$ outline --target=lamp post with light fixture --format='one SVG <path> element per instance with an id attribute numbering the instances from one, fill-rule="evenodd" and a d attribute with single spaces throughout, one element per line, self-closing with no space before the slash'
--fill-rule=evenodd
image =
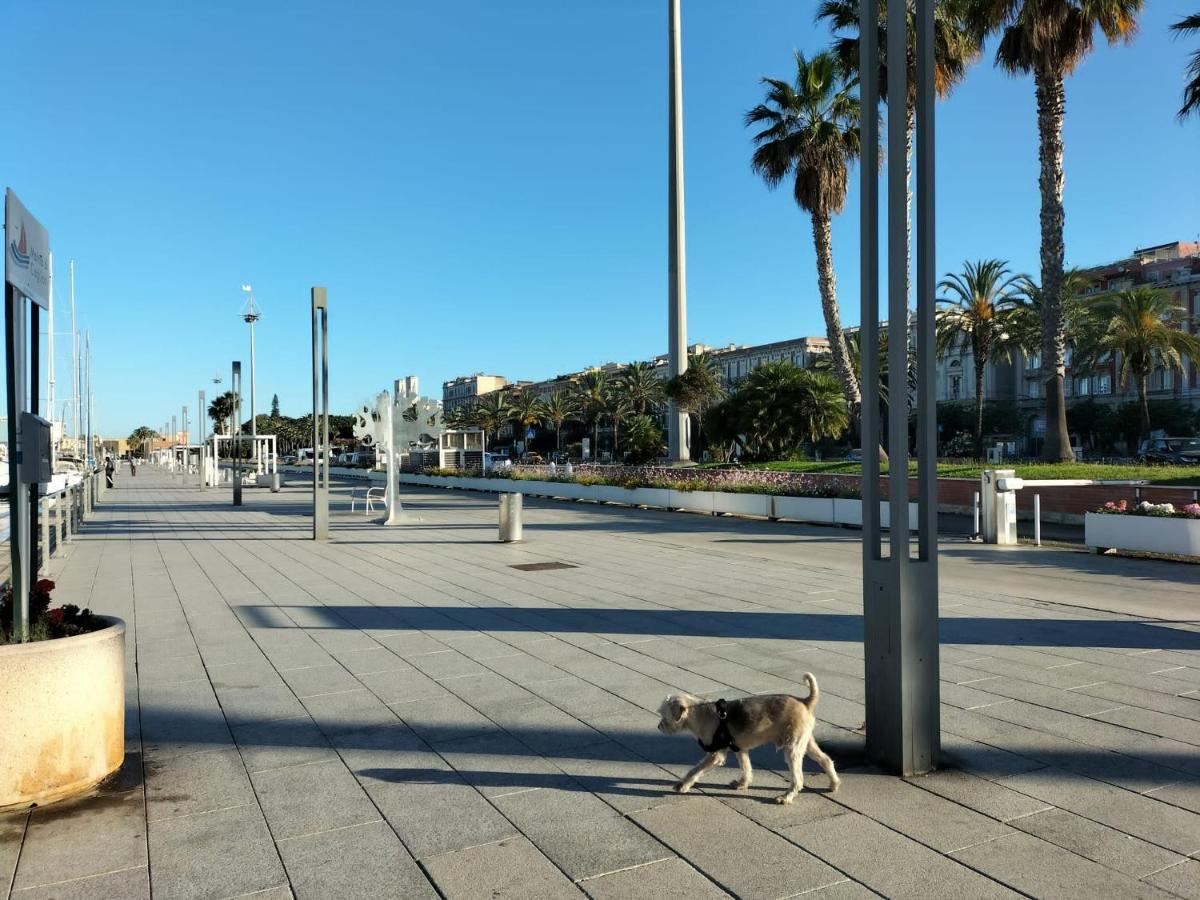
<path id="1" fill-rule="evenodd" d="M 256 475 L 261 473 L 260 459 L 257 441 L 255 391 L 255 354 L 254 325 L 261 317 L 261 313 L 255 303 L 251 285 L 243 284 L 241 290 L 247 294 L 248 298 L 241 317 L 250 327 L 250 376 L 251 380 L 250 391 L 250 407 L 251 417 L 250 421 L 251 443 Z"/>

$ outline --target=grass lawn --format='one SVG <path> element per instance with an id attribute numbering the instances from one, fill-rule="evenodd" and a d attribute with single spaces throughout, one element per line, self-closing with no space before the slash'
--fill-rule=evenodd
<path id="1" fill-rule="evenodd" d="M 1200 466 L 1154 466 L 1138 464 L 1095 464 L 1086 463 L 1013 463 L 993 467 L 1015 469 L 1018 477 L 1033 479 L 1147 480 L 1150 484 L 1200 487 Z M 862 464 L 842 461 L 830 462 L 813 462 L 801 461 L 752 464 L 749 468 L 806 473 L 845 474 L 861 475 Z M 971 462 L 938 462 L 938 477 L 978 479 L 985 465 Z M 916 473 L 916 462 L 910 460 L 910 472 Z M 885 463 L 881 468 L 884 473 L 888 469 Z"/>

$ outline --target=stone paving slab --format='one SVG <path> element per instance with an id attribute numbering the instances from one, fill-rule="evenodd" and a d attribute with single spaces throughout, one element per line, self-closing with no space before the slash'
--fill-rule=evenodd
<path id="1" fill-rule="evenodd" d="M 84 530 L 51 564 L 60 597 L 79 598 L 127 620 L 127 764 L 116 782 L 95 798 L 0 817 L 0 897 L 311 897 L 791 897 L 929 897 L 932 883 L 943 896 L 1196 896 L 1200 827 L 1200 629 L 1192 626 L 1200 589 L 1191 566 L 943 543 L 941 575 L 944 769 L 929 776 L 899 781 L 865 766 L 859 544 L 855 533 L 779 523 L 528 499 L 525 543 L 498 544 L 494 496 L 404 488 L 415 523 L 387 530 L 348 510 L 348 489 L 335 489 L 334 540 L 311 543 L 304 487 L 271 494 L 248 489 L 244 507 L 232 509 L 227 490 L 201 493 L 149 468 L 111 493 Z M 806 791 L 789 807 L 773 801 L 787 787 L 778 750 L 754 750 L 755 785 L 746 793 L 731 789 L 732 764 L 683 797 L 670 787 L 701 755 L 692 739 L 658 734 L 655 709 L 665 694 L 685 690 L 712 698 L 773 690 L 804 695 L 804 671 L 815 672 L 823 688 L 816 734 L 843 774 L 843 788 L 833 795 L 810 765 Z M 513 564 L 562 561 L 575 568 L 522 573 Z"/>

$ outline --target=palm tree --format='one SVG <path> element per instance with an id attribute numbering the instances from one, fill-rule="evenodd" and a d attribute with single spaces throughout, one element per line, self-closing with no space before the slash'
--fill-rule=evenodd
<path id="1" fill-rule="evenodd" d="M 966 0 L 934 0 L 934 55 L 933 66 L 934 88 L 938 97 L 944 99 L 965 77 L 967 69 L 981 54 L 980 42 L 966 25 Z M 860 75 L 860 39 L 858 34 L 860 7 L 858 0 L 821 0 L 815 19 L 827 21 L 835 35 L 832 49 L 844 71 Z M 906 246 L 911 247 L 912 163 L 917 79 L 915 46 L 916 38 L 915 4 L 910 0 L 907 4 L 907 92 L 905 102 L 905 137 L 907 201 L 909 214 L 906 218 Z M 887 0 L 876 0 L 878 7 L 877 47 L 879 54 L 878 84 L 887 86 Z M 886 87 L 880 93 L 880 99 L 886 103 Z M 910 267 L 911 255 L 906 261 L 906 267 Z M 911 286 L 911 271 L 906 278 Z"/>
<path id="2" fill-rule="evenodd" d="M 571 397 L 585 425 L 590 426 L 592 431 L 592 447 L 591 451 L 593 459 L 598 455 L 598 429 L 600 419 L 604 413 L 610 388 L 605 374 L 597 369 L 584 373 L 573 383 Z"/>
<path id="3" fill-rule="evenodd" d="M 616 461 L 620 460 L 620 423 L 638 413 L 632 402 L 623 391 L 618 389 L 609 391 L 604 404 L 604 411 L 613 427 L 613 456 Z"/>
<path id="4" fill-rule="evenodd" d="M 791 175 L 794 197 L 799 206 L 810 214 L 818 273 L 818 282 L 834 372 L 851 409 L 857 411 L 861 403 L 860 385 L 850 366 L 839 312 L 832 252 L 831 218 L 844 207 L 847 191 L 849 166 L 860 154 L 859 130 L 860 102 L 852 90 L 855 82 L 842 75 L 835 54 L 826 51 L 809 59 L 797 52 L 795 84 L 775 79 L 762 79 L 767 88 L 765 102 L 747 112 L 744 124 L 765 126 L 753 138 L 756 146 L 751 165 L 772 190 Z"/>
<path id="5" fill-rule="evenodd" d="M 1187 71 L 1186 77 L 1189 79 L 1185 85 L 1184 94 L 1184 102 L 1178 114 L 1180 119 L 1186 118 L 1189 114 L 1196 113 L 1200 114 L 1200 50 L 1195 50 L 1192 55 Z M 1200 13 L 1184 18 L 1172 25 L 1171 29 L 1181 34 L 1190 34 L 1194 32 L 1200 32 Z"/>
<path id="6" fill-rule="evenodd" d="M 645 362 L 633 362 L 628 365 L 618 380 L 618 389 L 639 415 L 655 408 L 663 399 L 663 380 L 658 376 L 656 368 L 653 364 Z"/>
<path id="7" fill-rule="evenodd" d="M 234 413 L 237 397 L 233 391 L 228 391 L 214 398 L 207 411 L 214 424 L 214 430 L 219 434 L 225 434 L 229 422 Z"/>
<path id="8" fill-rule="evenodd" d="M 499 432 L 509 421 L 509 407 L 506 394 L 503 390 L 497 390 L 480 396 L 472 407 L 472 423 L 483 430 L 484 434 L 483 444 L 486 451 L 488 433 L 498 436 Z"/>
<path id="9" fill-rule="evenodd" d="M 973 358 L 975 377 L 975 420 L 974 437 L 976 458 L 983 457 L 983 417 L 985 394 L 985 372 L 989 363 L 1008 358 L 1022 335 L 1020 320 L 1027 302 L 1022 290 L 1023 276 L 1011 274 L 1005 262 L 995 259 L 963 262 L 963 273 L 949 273 L 938 287 L 948 294 L 938 299 L 939 307 L 936 318 L 936 341 L 939 355 L 970 348 Z"/>
<path id="10" fill-rule="evenodd" d="M 733 407 L 736 430 L 746 437 L 752 454 L 761 457 L 780 457 L 797 448 L 804 442 L 839 437 L 848 427 L 849 414 L 837 380 L 825 372 L 801 369 L 789 361 L 767 362 L 753 370 L 725 404 Z"/>
<path id="11" fill-rule="evenodd" d="M 144 456 L 145 443 L 155 439 L 159 436 L 155 430 L 143 425 L 135 429 L 128 437 L 127 442 L 130 448 L 131 455 Z"/>
<path id="12" fill-rule="evenodd" d="M 509 413 L 509 420 L 513 424 L 517 439 L 523 440 L 529 429 L 539 427 L 546 419 L 544 404 L 540 397 L 531 391 L 521 390 L 515 392 L 510 399 Z"/>
<path id="13" fill-rule="evenodd" d="M 1151 428 L 1148 401 L 1148 379 L 1156 367 L 1182 372 L 1184 355 L 1193 360 L 1200 359 L 1200 336 L 1185 331 L 1190 318 L 1186 309 L 1163 291 L 1143 286 L 1092 299 L 1084 308 L 1084 326 L 1075 351 L 1073 368 L 1085 372 L 1110 359 L 1119 360 L 1118 375 L 1122 388 L 1132 379 L 1136 382 L 1141 409 L 1141 438 L 1148 438 Z"/>
<path id="14" fill-rule="evenodd" d="M 1074 459 L 1067 427 L 1064 393 L 1065 363 L 1065 323 L 1062 306 L 1062 282 L 1064 265 L 1063 128 L 1065 109 L 1064 80 L 1091 51 L 1098 28 L 1110 43 L 1130 39 L 1136 30 L 1136 17 L 1143 7 L 1143 0 L 969 0 L 968 19 L 978 40 L 995 32 L 1000 34 L 996 63 L 1011 74 L 1032 73 L 1035 82 L 1039 139 L 1041 213 L 1041 286 L 1043 293 L 1041 335 L 1043 372 L 1049 374 L 1045 381 L 1046 439 L 1042 457 L 1048 461 L 1065 461 Z"/>
<path id="15" fill-rule="evenodd" d="M 446 427 L 452 429 L 460 429 L 471 425 L 473 416 L 472 404 L 468 403 L 460 403 L 444 413 L 443 419 Z"/>
<path id="16" fill-rule="evenodd" d="M 568 421 L 574 421 L 578 413 L 578 408 L 568 391 L 559 391 L 552 394 L 544 403 L 544 409 L 545 421 L 549 422 L 554 426 L 556 435 L 556 449 L 562 451 L 562 433 L 564 424 Z"/>
<path id="17" fill-rule="evenodd" d="M 665 395 L 677 404 L 681 411 L 687 413 L 695 420 L 697 428 L 697 445 L 703 432 L 703 419 L 708 409 L 726 394 L 724 380 L 719 364 L 705 353 L 689 355 L 688 367 L 683 373 L 670 379 L 664 387 Z"/>

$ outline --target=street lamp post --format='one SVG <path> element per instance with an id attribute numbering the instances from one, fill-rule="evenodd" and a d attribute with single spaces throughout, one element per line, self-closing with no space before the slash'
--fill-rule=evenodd
<path id="1" fill-rule="evenodd" d="M 668 209 L 668 377 L 677 377 L 685 372 L 688 364 L 686 314 L 686 271 L 683 154 L 682 63 L 680 25 L 680 0 L 668 0 L 669 32 L 669 186 Z M 688 417 L 672 399 L 668 404 L 668 449 L 670 461 L 677 463 L 687 462 L 690 458 L 687 436 Z"/>
<path id="2" fill-rule="evenodd" d="M 243 283 L 242 289 L 249 296 L 241 317 L 250 327 L 250 414 L 250 426 L 252 445 L 252 451 L 256 475 L 261 472 L 259 453 L 257 443 L 255 389 L 256 384 L 255 365 L 255 355 L 254 324 L 261 318 L 261 314 L 255 303 L 251 286 Z"/>

